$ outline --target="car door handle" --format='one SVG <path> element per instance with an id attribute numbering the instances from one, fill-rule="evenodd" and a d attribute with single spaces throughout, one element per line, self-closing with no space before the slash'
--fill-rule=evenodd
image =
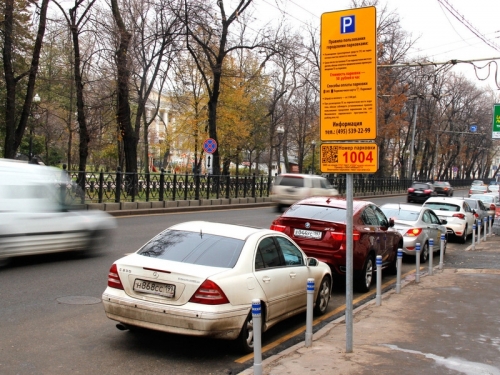
<path id="1" fill-rule="evenodd" d="M 296 277 L 296 273 L 292 272 L 291 274 L 290 272 L 290 278 L 295 278 Z"/>
<path id="2" fill-rule="evenodd" d="M 264 276 L 262 279 L 264 283 L 269 283 L 271 280 L 271 278 L 267 276 Z"/>

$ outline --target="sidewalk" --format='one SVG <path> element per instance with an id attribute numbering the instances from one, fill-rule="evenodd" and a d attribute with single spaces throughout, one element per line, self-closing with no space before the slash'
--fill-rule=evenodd
<path id="1" fill-rule="evenodd" d="M 264 375 L 299 374 L 386 375 L 457 374 L 475 375 L 480 374 L 500 375 L 500 269 L 466 269 L 446 267 L 446 256 L 443 271 L 435 267 L 432 277 L 428 275 L 425 265 L 419 284 L 415 282 L 413 273 L 402 282 L 401 294 L 396 294 L 394 288 L 383 295 L 381 306 L 376 306 L 374 299 L 354 310 L 353 323 L 353 353 L 346 353 L 346 331 L 344 317 L 330 323 L 314 334 L 312 347 L 306 348 L 303 341 L 279 354 L 262 361 L 262 367 Z M 475 252 L 470 245 L 466 251 L 481 254 L 492 251 L 500 254 L 500 236 L 493 235 L 475 246 Z M 248 375 L 255 373 L 252 367 L 239 374 Z"/>

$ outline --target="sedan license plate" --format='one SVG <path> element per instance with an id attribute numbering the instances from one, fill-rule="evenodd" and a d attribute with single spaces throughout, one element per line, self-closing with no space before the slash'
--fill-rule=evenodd
<path id="1" fill-rule="evenodd" d="M 317 231 L 307 230 L 299 229 L 295 229 L 294 232 L 294 236 L 299 237 L 307 238 L 320 239 L 322 234 L 321 232 Z"/>
<path id="2" fill-rule="evenodd" d="M 133 290 L 139 292 L 158 295 L 170 298 L 174 297 L 175 291 L 175 285 L 160 283 L 143 280 L 139 279 L 135 279 Z"/>

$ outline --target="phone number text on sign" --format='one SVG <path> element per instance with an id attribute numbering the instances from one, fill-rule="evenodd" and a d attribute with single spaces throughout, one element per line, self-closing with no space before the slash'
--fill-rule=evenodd
<path id="1" fill-rule="evenodd" d="M 335 143 L 321 144 L 321 173 L 375 173 L 378 169 L 378 146 L 374 143 Z"/>

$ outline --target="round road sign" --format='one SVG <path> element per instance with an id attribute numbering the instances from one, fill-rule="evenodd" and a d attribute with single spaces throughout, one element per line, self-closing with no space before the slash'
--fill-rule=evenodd
<path id="1" fill-rule="evenodd" d="M 210 138 L 209 138 L 205 140 L 203 144 L 203 148 L 205 152 L 211 154 L 215 152 L 217 148 L 217 143 L 214 139 Z"/>

